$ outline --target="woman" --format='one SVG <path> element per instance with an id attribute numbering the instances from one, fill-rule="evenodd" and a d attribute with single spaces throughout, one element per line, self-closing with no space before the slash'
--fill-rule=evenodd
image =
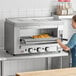
<path id="1" fill-rule="evenodd" d="M 72 65 L 73 67 L 76 67 L 76 58 L 74 58 L 76 56 L 75 53 L 76 53 L 76 48 L 75 48 L 76 47 L 76 33 L 73 34 L 67 45 L 64 45 L 61 41 L 60 39 L 57 39 L 58 44 L 59 43 L 59 44 L 65 51 L 70 51 L 71 50 L 71 53 L 72 53 Z M 73 16 L 73 18 L 72 18 L 72 27 L 75 29 L 76 29 L 76 15 L 75 16 Z M 72 51 L 73 50 L 73 51 Z M 74 58 L 74 59 L 73 58 Z"/>

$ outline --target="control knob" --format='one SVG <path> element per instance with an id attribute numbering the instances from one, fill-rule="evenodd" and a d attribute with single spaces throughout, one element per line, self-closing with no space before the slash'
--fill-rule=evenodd
<path id="1" fill-rule="evenodd" d="M 50 49 L 49 47 L 45 47 L 45 51 L 48 51 L 49 53 Z"/>
<path id="2" fill-rule="evenodd" d="M 28 51 L 31 53 L 35 53 L 38 52 L 33 49 L 33 48 L 29 48 Z"/>
<path id="3" fill-rule="evenodd" d="M 29 48 L 28 51 L 31 52 L 34 50 L 31 48 Z"/>
<path id="4" fill-rule="evenodd" d="M 40 47 L 38 47 L 37 50 L 39 52 L 45 52 L 45 50 Z"/>

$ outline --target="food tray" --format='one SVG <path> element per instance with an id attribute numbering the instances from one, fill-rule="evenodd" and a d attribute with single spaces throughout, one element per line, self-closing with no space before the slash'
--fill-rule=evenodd
<path id="1" fill-rule="evenodd" d="M 21 43 L 24 44 L 40 44 L 47 43 L 51 43 L 56 42 L 57 37 L 56 39 L 56 37 L 46 38 L 37 38 L 35 39 L 31 37 L 21 37 L 20 40 Z"/>

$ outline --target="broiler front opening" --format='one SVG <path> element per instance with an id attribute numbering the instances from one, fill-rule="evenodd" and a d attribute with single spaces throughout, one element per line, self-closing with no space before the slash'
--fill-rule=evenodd
<path id="1" fill-rule="evenodd" d="M 58 39 L 53 37 L 54 38 L 40 38 L 36 39 L 38 38 L 35 39 L 31 37 L 21 37 L 20 39 L 20 43 L 23 44 L 27 44 L 25 45 L 32 44 L 41 44 L 52 43 L 56 43 L 56 39 Z"/>
<path id="2" fill-rule="evenodd" d="M 52 43 L 56 42 L 57 36 L 57 28 L 51 28 L 53 29 L 48 28 L 50 29 L 47 28 L 45 29 L 27 29 L 24 31 L 24 35 L 22 35 L 20 37 L 20 43 L 23 44 L 27 44 L 25 45 L 30 44 L 41 44 Z M 23 30 L 22 33 L 23 34 Z"/>

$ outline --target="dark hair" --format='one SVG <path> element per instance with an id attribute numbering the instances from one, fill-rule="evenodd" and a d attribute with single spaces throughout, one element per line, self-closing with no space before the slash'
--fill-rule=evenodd
<path id="1" fill-rule="evenodd" d="M 75 23 L 76 21 L 76 16 L 75 14 L 72 18 L 74 21 Z"/>

